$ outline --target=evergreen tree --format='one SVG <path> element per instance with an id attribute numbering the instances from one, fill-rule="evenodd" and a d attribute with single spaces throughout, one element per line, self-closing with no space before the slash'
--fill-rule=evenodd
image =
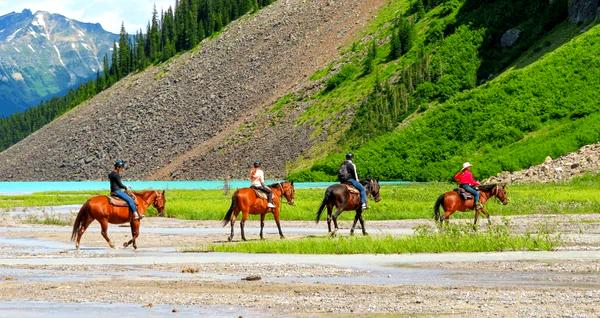
<path id="1" fill-rule="evenodd" d="M 131 65 L 131 51 L 129 39 L 129 36 L 126 31 L 123 22 L 120 30 L 119 47 L 119 52 L 118 57 L 119 69 L 121 73 L 121 76 L 125 76 L 132 70 Z"/>
<path id="2" fill-rule="evenodd" d="M 414 24 L 406 18 L 401 18 L 398 23 L 398 34 L 401 50 L 401 55 L 406 54 L 412 47 L 415 35 L 414 32 Z"/>
<path id="3" fill-rule="evenodd" d="M 114 42 L 113 45 L 112 53 L 112 57 L 110 71 L 111 80 L 109 81 L 112 83 L 116 82 L 120 77 L 119 63 L 118 54 L 117 42 Z"/>
<path id="4" fill-rule="evenodd" d="M 151 62 L 157 61 L 160 56 L 160 37 L 159 30 L 158 13 L 156 9 L 156 5 L 154 5 L 153 13 L 148 34 L 147 39 L 149 50 L 148 55 Z"/>
<path id="5" fill-rule="evenodd" d="M 400 40 L 399 33 L 397 28 L 393 28 L 390 41 L 390 49 L 389 58 L 390 60 L 394 60 L 401 56 L 402 54 L 402 45 Z"/>
<path id="6" fill-rule="evenodd" d="M 377 48 L 375 40 L 373 40 L 369 45 L 368 49 L 367 54 L 363 62 L 363 66 L 364 68 L 363 72 L 366 76 L 366 74 L 370 74 L 373 70 L 374 66 L 374 62 L 377 54 Z"/>

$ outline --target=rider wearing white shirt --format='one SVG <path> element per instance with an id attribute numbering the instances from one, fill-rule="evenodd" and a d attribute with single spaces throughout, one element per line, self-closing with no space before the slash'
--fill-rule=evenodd
<path id="1" fill-rule="evenodd" d="M 261 163 L 257 161 L 253 164 L 253 168 L 251 169 L 250 174 L 251 188 L 258 189 L 266 193 L 268 200 L 268 208 L 275 208 L 275 205 L 273 204 L 272 191 L 264 185 L 265 180 L 264 171 L 260 167 Z"/>

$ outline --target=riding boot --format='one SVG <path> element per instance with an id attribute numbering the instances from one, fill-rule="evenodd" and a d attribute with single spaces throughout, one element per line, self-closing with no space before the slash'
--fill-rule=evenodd
<path id="1" fill-rule="evenodd" d="M 133 213 L 133 216 L 135 220 L 141 220 L 144 216 L 139 214 L 137 211 Z"/>

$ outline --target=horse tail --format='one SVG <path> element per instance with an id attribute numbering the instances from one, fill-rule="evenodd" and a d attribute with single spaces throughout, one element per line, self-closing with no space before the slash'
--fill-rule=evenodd
<path id="1" fill-rule="evenodd" d="M 77 215 L 73 225 L 72 235 L 71 237 L 71 241 L 75 241 L 78 232 L 81 228 L 82 227 L 84 222 L 84 218 L 88 211 L 88 205 L 89 201 L 88 201 L 81 207 Z"/>
<path id="2" fill-rule="evenodd" d="M 231 217 L 236 206 L 237 200 L 237 192 L 238 194 L 237 190 L 233 195 L 232 197 L 232 201 L 230 207 L 227 212 L 222 221 L 222 225 L 225 226 L 231 221 Z"/>
<path id="3" fill-rule="evenodd" d="M 439 196 L 435 204 L 434 209 L 434 220 L 439 221 L 441 221 L 441 217 L 439 209 L 441 205 L 442 209 L 443 208 L 444 194 L 443 194 Z"/>
<path id="4" fill-rule="evenodd" d="M 318 223 L 320 219 L 321 214 L 327 203 L 328 199 L 331 194 L 332 190 L 329 188 L 328 187 L 325 193 L 324 198 L 316 214 L 316 223 Z"/>

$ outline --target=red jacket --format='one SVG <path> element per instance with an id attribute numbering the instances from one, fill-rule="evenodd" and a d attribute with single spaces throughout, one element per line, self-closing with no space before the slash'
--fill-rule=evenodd
<path id="1" fill-rule="evenodd" d="M 454 180 L 458 182 L 460 184 L 467 184 L 472 186 L 476 186 L 480 185 L 480 183 L 474 179 L 473 175 L 472 174 L 468 169 L 464 171 L 459 172 L 454 176 Z"/>

